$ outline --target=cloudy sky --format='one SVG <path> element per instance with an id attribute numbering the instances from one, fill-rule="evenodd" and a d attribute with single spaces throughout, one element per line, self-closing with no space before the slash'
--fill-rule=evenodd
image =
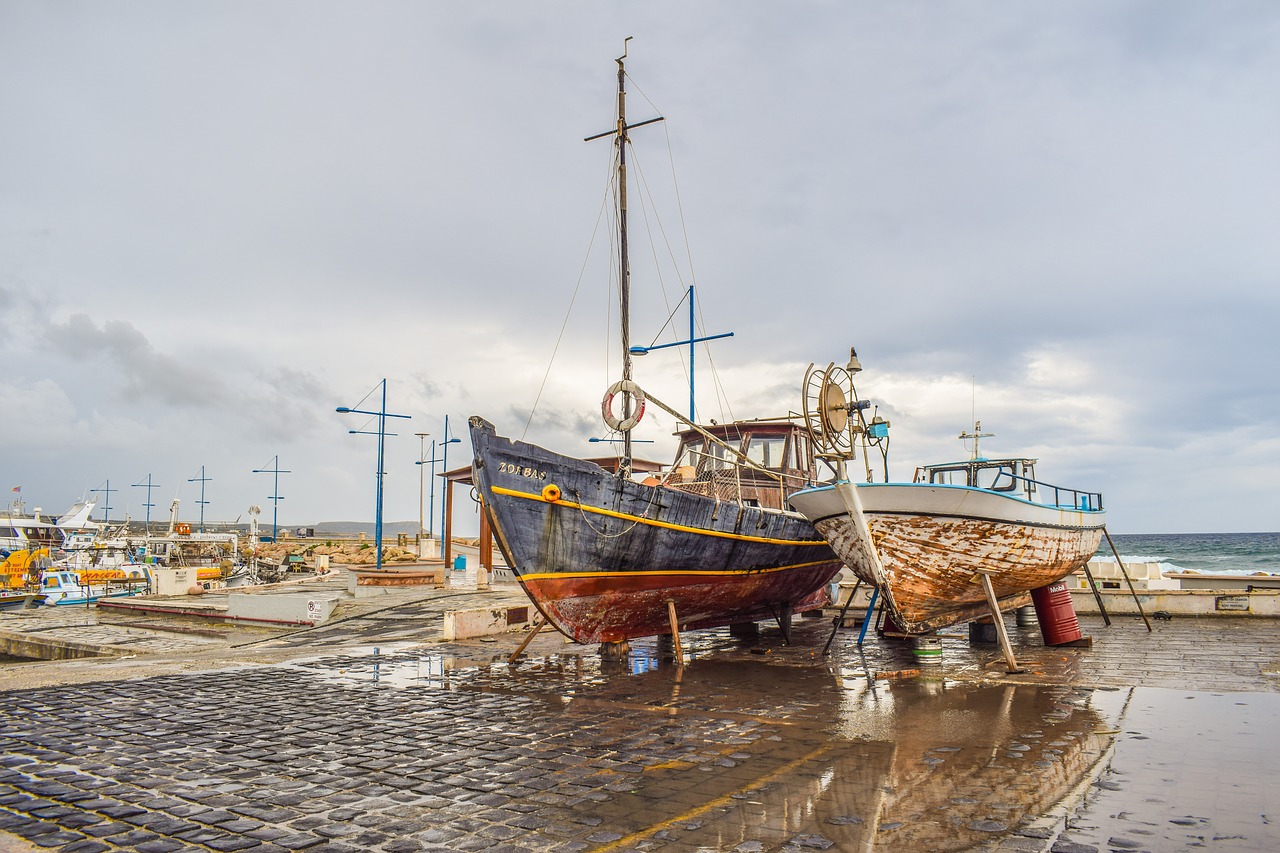
<path id="1" fill-rule="evenodd" d="M 805 366 L 844 359 L 855 344 L 865 369 L 858 386 L 892 421 L 891 475 L 908 479 L 917 464 L 962 456 L 958 433 L 981 419 L 988 452 L 1037 455 L 1042 479 L 1105 493 L 1114 533 L 1280 530 L 1280 332 L 1280 6 L 1264 2 L 649 3 L 0 2 L 0 437 L 0 489 L 55 513 L 110 481 L 112 517 L 144 517 L 149 476 L 156 519 L 177 496 L 185 519 L 198 517 L 196 478 L 204 465 L 208 518 L 232 520 L 257 503 L 270 522 L 273 475 L 251 472 L 280 465 L 281 524 L 373 519 L 377 441 L 363 417 L 335 414 L 387 379 L 388 411 L 410 415 L 386 441 L 386 520 L 417 519 L 419 432 L 460 434 L 449 467 L 466 463 L 468 415 L 568 454 L 599 455 L 599 396 L 619 372 L 606 223 L 601 222 L 611 145 L 582 138 L 611 128 L 617 57 L 629 42 L 629 119 L 667 118 L 634 133 L 632 213 L 635 342 L 687 337 L 685 316 L 658 335 L 689 283 L 696 282 L 703 334 L 736 333 L 698 353 L 696 383 L 701 418 L 758 417 L 798 409 Z M 647 391 L 683 410 L 689 386 L 679 347 L 642 358 L 636 376 Z M 673 419 L 651 413 L 636 432 L 645 456 L 668 457 Z M 474 504 L 457 504 L 459 530 L 475 530 Z"/>

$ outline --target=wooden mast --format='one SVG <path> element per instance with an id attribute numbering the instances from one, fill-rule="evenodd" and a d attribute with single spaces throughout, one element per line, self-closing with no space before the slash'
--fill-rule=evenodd
<path id="1" fill-rule="evenodd" d="M 624 54 L 617 59 L 618 73 L 616 143 L 618 151 L 618 178 L 619 274 L 621 341 L 623 364 L 622 380 L 628 383 L 632 378 L 632 357 L 630 351 L 630 276 L 628 250 L 627 211 L 626 149 L 628 140 L 625 112 L 625 60 L 627 53 L 627 43 L 632 37 L 628 36 L 624 41 Z M 618 471 L 620 477 L 630 476 L 632 464 L 632 449 L 631 430 L 624 430 L 623 456 Z M 622 415 L 624 420 L 631 418 L 633 398 L 628 385 L 624 385 Z"/>
<path id="2" fill-rule="evenodd" d="M 625 60 L 627 56 L 627 43 L 633 38 L 629 36 L 624 39 L 624 54 L 617 58 L 617 121 L 613 130 L 586 137 L 585 142 L 613 135 L 617 146 L 619 258 L 619 284 L 621 339 L 623 363 L 623 405 L 622 420 L 630 419 L 633 410 L 634 398 L 630 383 L 632 379 L 632 356 L 630 350 L 630 274 L 628 250 L 626 152 L 629 141 L 628 130 L 664 120 L 661 116 L 630 125 L 626 124 L 625 97 Z M 632 442 L 630 430 L 623 430 L 623 455 L 617 472 L 619 476 L 629 476 L 632 468 Z"/>

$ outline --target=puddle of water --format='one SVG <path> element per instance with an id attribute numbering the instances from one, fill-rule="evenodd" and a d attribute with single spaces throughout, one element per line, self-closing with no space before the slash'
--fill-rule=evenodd
<path id="1" fill-rule="evenodd" d="M 1273 781 L 1280 762 L 1280 744 L 1272 731 L 1280 717 L 1280 695 L 1272 693 L 1210 693 L 1151 688 L 1135 688 L 1121 693 L 1128 701 L 1118 721 L 1119 732 L 1113 753 L 1067 828 L 1067 839 L 1103 849 L 1173 851 L 1205 849 L 1251 851 L 1280 849 L 1280 787 Z"/>
<path id="2" fill-rule="evenodd" d="M 1214 694 L 1154 689 L 1091 689 L 1052 685 L 978 685 L 935 678 L 876 680 L 836 662 L 763 660 L 745 653 L 709 652 L 683 669 L 644 647 L 618 664 L 575 653 L 544 655 L 509 666 L 500 655 L 488 661 L 429 652 L 408 643 L 365 647 L 289 664 L 328 684 L 372 688 L 423 688 L 542 697 L 536 717 L 509 731 L 496 724 L 490 736 L 535 739 L 550 760 L 626 762 L 630 771 L 600 770 L 590 808 L 603 827 L 591 850 L 622 850 L 650 844 L 673 850 L 959 850 L 992 843 L 1084 790 L 1061 840 L 1108 850 L 1280 849 L 1273 820 L 1280 819 L 1280 789 L 1268 784 L 1280 753 L 1268 730 L 1280 716 L 1280 696 L 1273 694 Z"/>

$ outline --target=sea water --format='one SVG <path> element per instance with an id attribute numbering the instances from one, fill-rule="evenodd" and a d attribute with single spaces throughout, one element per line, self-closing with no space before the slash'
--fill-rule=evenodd
<path id="1" fill-rule="evenodd" d="M 1124 562 L 1156 562 L 1166 572 L 1194 571 L 1200 573 L 1227 574 L 1280 573 L 1280 533 L 1219 533 L 1215 534 L 1111 534 Z M 1095 559 L 1114 561 L 1114 555 L 1104 537 Z"/>

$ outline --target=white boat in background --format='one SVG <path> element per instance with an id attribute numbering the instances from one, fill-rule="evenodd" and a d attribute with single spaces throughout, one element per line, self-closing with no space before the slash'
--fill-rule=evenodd
<path id="1" fill-rule="evenodd" d="M 21 496 L 17 496 L 12 501 L 8 509 L 0 512 L 0 551 L 12 552 L 42 548 L 61 548 L 65 538 L 63 529 L 54 521 L 43 516 L 41 507 L 36 507 L 29 515 Z"/>
<path id="2" fill-rule="evenodd" d="M 920 467 L 911 482 L 871 482 L 871 466 L 867 464 L 868 482 L 853 484 L 845 473 L 846 462 L 874 448 L 887 453 L 887 421 L 863 416 L 869 403 L 858 400 L 851 377 L 861 369 L 854 355 L 848 367 L 829 366 L 806 377 L 805 416 L 815 440 L 837 464 L 836 480 L 791 495 L 788 502 L 812 522 L 855 575 L 878 590 L 897 629 L 910 634 L 924 633 L 991 613 L 987 585 L 1002 607 L 1023 603 L 1022 595 L 1057 582 L 1087 564 L 1101 543 L 1105 516 L 1101 494 L 1053 486 L 1035 479 L 1036 459 L 1021 457 L 986 458 L 979 454 L 980 423 L 960 438 L 974 441 L 970 459 Z"/>

